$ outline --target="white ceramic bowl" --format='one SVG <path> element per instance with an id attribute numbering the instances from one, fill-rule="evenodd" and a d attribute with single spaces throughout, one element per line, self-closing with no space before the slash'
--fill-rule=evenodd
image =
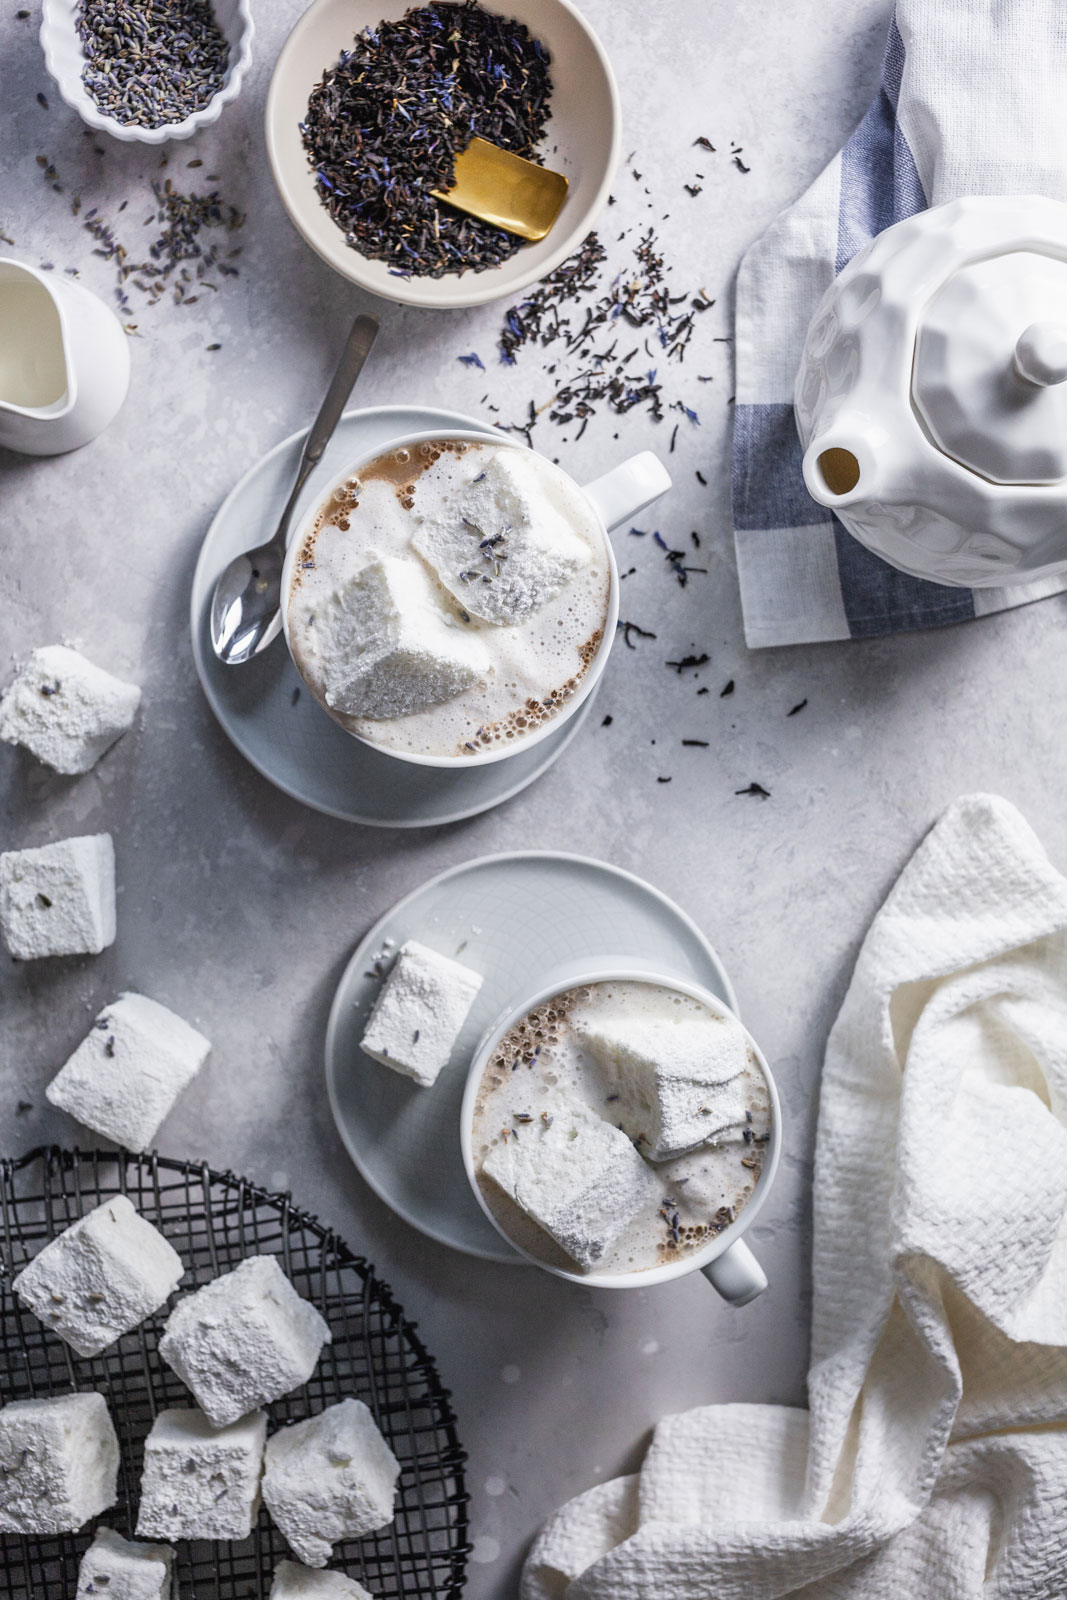
<path id="1" fill-rule="evenodd" d="M 766 1277 L 742 1237 L 755 1221 L 770 1191 L 780 1159 L 782 1139 L 781 1105 L 770 1067 L 754 1038 L 725 1003 L 700 985 L 658 972 L 642 963 L 605 961 L 597 967 L 579 961 L 561 966 L 537 991 L 510 1007 L 485 1033 L 472 1059 L 462 1102 L 459 1135 L 464 1165 L 475 1199 L 490 1222 L 514 1249 L 547 1272 L 588 1288 L 646 1288 L 700 1270 L 724 1298 L 740 1307 L 756 1297 L 767 1285 Z M 634 1272 L 567 1271 L 530 1254 L 506 1232 L 484 1198 L 476 1175 L 472 1131 L 475 1105 L 486 1066 L 503 1038 L 531 1011 L 571 989 L 604 982 L 646 982 L 700 1001 L 715 1015 L 733 1018 L 742 1029 L 765 1078 L 771 1111 L 771 1136 L 756 1189 L 733 1223 L 702 1247 L 662 1266 Z"/>
<path id="2" fill-rule="evenodd" d="M 121 123 L 101 111 L 87 92 L 81 76 L 84 63 L 83 47 L 75 28 L 78 0 L 43 0 L 40 40 L 47 68 L 65 102 L 91 127 L 122 141 L 156 145 L 188 138 L 201 128 L 216 122 L 225 106 L 236 98 L 250 63 L 254 27 L 248 0 L 212 0 L 216 19 L 230 46 L 230 64 L 223 85 L 207 105 L 182 121 L 151 128 Z"/>
<path id="3" fill-rule="evenodd" d="M 567 175 L 571 185 L 560 216 L 544 240 L 526 245 L 505 262 L 486 271 L 407 279 L 391 275 L 387 262 L 369 259 L 345 243 L 345 235 L 319 200 L 298 125 L 305 115 L 311 90 L 363 28 L 403 16 L 412 0 L 315 0 L 293 29 L 277 60 L 267 101 L 266 126 L 267 149 L 276 185 L 291 219 L 308 244 L 340 274 L 370 292 L 399 303 L 444 309 L 471 306 L 514 295 L 543 277 L 577 248 L 606 201 L 619 159 L 621 132 L 620 102 L 614 75 L 602 45 L 570 0 L 483 0 L 485 8 L 522 21 L 550 52 L 553 93 L 544 143 L 547 164 Z"/>

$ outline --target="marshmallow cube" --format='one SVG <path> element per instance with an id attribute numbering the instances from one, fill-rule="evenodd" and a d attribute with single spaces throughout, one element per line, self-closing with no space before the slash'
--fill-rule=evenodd
<path id="1" fill-rule="evenodd" d="M 307 1382 L 316 1365 L 323 1345 L 331 1340 L 329 1327 L 315 1308 L 298 1294 L 272 1255 L 249 1256 L 235 1269 L 179 1301 L 168 1320 L 158 1347 L 160 1354 L 192 1392 L 199 1406 L 216 1427 L 223 1427 L 261 1405 L 270 1403 Z"/>
<path id="2" fill-rule="evenodd" d="M 486 648 L 464 623 L 445 612 L 424 569 L 415 561 L 390 557 L 373 559 L 343 585 L 327 606 L 320 607 L 316 620 L 317 644 L 322 656 L 325 701 L 330 708 L 344 715 L 374 719 L 399 718 L 449 701 L 486 676 L 492 666 Z"/>
<path id="3" fill-rule="evenodd" d="M 361 1049 L 374 1059 L 429 1088 L 451 1057 L 459 1034 L 483 981 L 480 975 L 414 940 L 404 943 L 377 997 L 361 1041 Z"/>
<path id="4" fill-rule="evenodd" d="M 91 1596 L 105 1597 L 109 1600 L 171 1600 L 174 1551 L 166 1545 L 131 1543 L 109 1528 L 100 1528 L 93 1543 L 83 1557 L 80 1565 L 76 1600 L 85 1600 Z"/>
<path id="5" fill-rule="evenodd" d="M 116 1502 L 119 1443 L 103 1396 L 97 1393 L 75 1393 L 49 1398 L 14 1401 L 0 1409 L 0 1532 L 39 1535 L 75 1530 Z"/>
<path id="6" fill-rule="evenodd" d="M 552 1097 L 546 1105 L 549 1121 L 543 1117 L 490 1149 L 482 1170 L 585 1271 L 594 1269 L 634 1215 L 659 1195 L 657 1181 L 624 1132 L 602 1120 L 585 1105 L 560 1097 Z"/>
<path id="7" fill-rule="evenodd" d="M 116 935 L 115 856 L 110 833 L 64 839 L 42 847 L 0 853 L 0 935 L 12 956 L 21 960 L 76 954 L 96 954 L 113 943 Z"/>
<path id="8" fill-rule="evenodd" d="M 239 1540 L 249 1537 L 257 1515 L 267 1419 L 263 1413 L 254 1413 L 223 1429 L 214 1429 L 203 1413 L 195 1409 L 171 1409 L 160 1412 L 146 1440 L 136 1534 L 160 1539 Z"/>
<path id="9" fill-rule="evenodd" d="M 179 1256 L 158 1231 L 140 1215 L 126 1196 L 118 1195 L 90 1211 L 49 1243 L 15 1279 L 12 1287 L 29 1310 L 84 1358 L 102 1351 L 160 1307 L 177 1286 L 185 1270 Z"/>
<path id="10" fill-rule="evenodd" d="M 314 1570 L 290 1561 L 282 1561 L 275 1570 L 269 1600 L 374 1600 L 368 1591 L 356 1581 L 337 1571 Z"/>
<path id="11" fill-rule="evenodd" d="M 20 745 L 61 774 L 72 775 L 86 773 L 131 725 L 140 702 L 141 689 L 109 674 L 69 647 L 58 645 L 34 650 L 0 701 L 0 740 Z"/>
<path id="12" fill-rule="evenodd" d="M 733 1017 L 689 1013 L 670 1006 L 650 1018 L 601 1005 L 573 1011 L 570 1023 L 621 1098 L 613 1113 L 646 1158 L 660 1162 L 692 1149 L 745 1122 L 746 1101 L 744 1073 L 748 1057 L 747 1038 Z"/>
<path id="13" fill-rule="evenodd" d="M 592 557 L 590 547 L 575 531 L 555 499 L 553 482 L 524 450 L 503 446 L 492 456 L 479 476 L 449 497 L 437 512 L 423 516 L 411 543 L 444 585 L 467 611 L 496 625 L 518 624 L 556 597 Z"/>
<path id="14" fill-rule="evenodd" d="M 377 1427 L 367 1406 L 356 1399 L 347 1399 L 306 1420 L 283 1428 L 268 1440 L 262 1495 L 272 1518 L 299 1559 L 311 1567 L 324 1567 L 335 1543 L 343 1539 L 356 1538 L 388 1525 L 394 1517 L 395 1487 L 401 1467 Z"/>
<path id="15" fill-rule="evenodd" d="M 136 1152 L 148 1148 L 180 1094 L 198 1073 L 211 1048 L 208 1040 L 164 1005 L 128 991 L 96 1017 L 93 1028 L 45 1090 L 47 1099 L 94 1131 Z"/>

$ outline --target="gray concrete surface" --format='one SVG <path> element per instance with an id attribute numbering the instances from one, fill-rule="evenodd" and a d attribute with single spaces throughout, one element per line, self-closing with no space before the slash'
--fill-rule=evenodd
<path id="1" fill-rule="evenodd" d="M 890 882 L 940 808 L 960 792 L 988 787 L 1018 802 L 1058 860 L 1067 862 L 1065 617 L 1062 598 L 943 633 L 750 655 L 743 646 L 727 507 L 730 335 L 732 273 L 743 246 L 813 177 L 862 113 L 875 83 L 888 7 L 884 0 L 823 0 L 787 8 L 764 0 L 585 0 L 615 59 L 639 183 L 624 171 L 604 232 L 655 217 L 677 292 L 703 287 L 716 300 L 669 392 L 699 409 L 703 425 L 679 430 L 675 493 L 655 518 L 672 545 L 698 529 L 709 572 L 679 589 L 650 540 L 623 547 L 624 612 L 658 637 L 614 654 L 592 724 L 554 770 L 509 806 L 469 823 L 416 835 L 360 830 L 300 809 L 249 770 L 215 726 L 194 676 L 185 620 L 191 567 L 213 509 L 252 460 L 310 417 L 358 295 L 302 246 L 274 195 L 262 148 L 262 108 L 272 60 L 301 6 L 294 0 L 259 0 L 255 67 L 240 100 L 207 135 L 174 149 L 167 171 L 177 182 L 218 171 L 224 196 L 248 211 L 239 276 L 192 306 L 136 310 L 133 392 L 116 425 L 80 455 L 49 461 L 0 457 L 0 666 L 35 645 L 74 636 L 92 657 L 144 684 L 143 722 L 90 776 L 60 780 L 8 748 L 0 750 L 4 848 L 107 827 L 116 834 L 120 887 L 118 943 L 98 959 L 0 968 L 0 1144 L 9 1152 L 76 1131 L 43 1101 L 43 1088 L 98 1006 L 132 985 L 194 1019 L 215 1042 L 211 1063 L 162 1130 L 159 1146 L 286 1187 L 375 1261 L 425 1335 L 455 1396 L 473 1492 L 470 1600 L 506 1600 L 532 1533 L 560 1499 L 635 1464 L 658 1415 L 716 1399 L 803 1401 L 809 1295 L 810 1171 L 821 1053 L 860 939 Z M 767 1296 L 742 1312 L 728 1310 L 699 1278 L 623 1297 L 455 1257 L 399 1223 L 356 1177 L 334 1132 L 323 1090 L 322 1041 L 330 995 L 354 942 L 383 908 L 435 871 L 486 851 L 571 846 L 640 872 L 681 903 L 709 933 L 733 975 L 744 1015 L 775 1065 L 787 1108 L 787 1157 L 754 1238 L 773 1279 Z M 157 158 L 110 142 L 100 158 L 45 76 L 33 17 L 19 21 L 10 5 L 0 20 L 0 103 L 4 108 L 0 226 L 23 259 L 80 267 L 83 281 L 108 293 L 113 276 L 68 205 L 73 191 L 138 232 Z M 439 400 L 476 410 L 485 392 L 507 418 L 551 394 L 545 356 L 528 349 L 510 369 L 494 359 L 502 308 L 442 314 L 375 306 L 384 328 L 360 401 Z M 670 433 L 637 410 L 621 421 L 602 414 L 575 445 L 542 421 L 534 440 L 583 478 L 637 447 L 666 447 Z M 694 648 L 712 661 L 698 681 L 663 665 Z M 55 161 L 63 194 L 45 182 L 36 155 Z M 734 794 L 754 779 L 772 792 L 765 802 Z M 695 170 L 706 174 L 699 198 L 681 189 Z M 730 164 L 730 141 L 742 146 L 748 175 Z M 719 146 L 715 157 L 692 148 L 699 133 Z M 456 359 L 479 350 L 486 375 Z"/>

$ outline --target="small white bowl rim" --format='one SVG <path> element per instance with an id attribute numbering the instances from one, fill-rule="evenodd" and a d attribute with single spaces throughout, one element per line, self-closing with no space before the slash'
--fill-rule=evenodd
<path id="1" fill-rule="evenodd" d="M 68 16 L 72 29 L 76 6 L 68 0 L 42 0 L 42 15 L 39 36 L 47 70 L 65 103 L 77 112 L 86 124 L 121 141 L 155 145 L 187 139 L 201 128 L 217 121 L 226 105 L 237 98 L 251 62 L 255 27 L 249 0 L 236 0 L 236 13 L 241 25 L 236 41 L 231 41 L 231 60 L 224 83 L 208 104 L 181 121 L 151 128 L 121 123 L 100 111 L 85 88 L 79 71 L 76 84 L 63 74 L 56 59 L 55 40 L 62 31 Z"/>
<path id="2" fill-rule="evenodd" d="M 587 500 L 600 528 L 607 555 L 609 574 L 609 596 L 602 641 L 580 687 L 557 713 L 536 729 L 508 746 L 477 755 L 441 757 L 414 751 L 400 751 L 363 737 L 340 722 L 343 731 L 375 751 L 415 765 L 448 771 L 493 764 L 527 751 L 564 725 L 591 695 L 604 672 L 617 629 L 619 605 L 619 580 L 617 563 L 610 536 L 594 506 Z M 517 440 L 493 431 L 488 424 L 485 431 L 457 429 L 435 429 L 399 436 L 361 454 L 318 495 L 289 540 L 281 578 L 281 607 L 283 632 L 287 648 L 299 672 L 289 641 L 288 607 L 293 567 L 300 544 L 323 503 L 331 497 L 345 480 L 371 460 L 395 450 L 442 438 L 487 442 L 519 449 L 532 448 Z M 557 463 L 552 463 L 583 494 L 585 490 Z"/>
<path id="3" fill-rule="evenodd" d="M 567 1281 L 589 1288 L 618 1290 L 653 1286 L 703 1269 L 724 1254 L 753 1224 L 767 1197 L 778 1169 L 782 1143 L 781 1104 L 775 1080 L 760 1045 L 729 1004 L 701 985 L 682 978 L 631 965 L 613 965 L 577 969 L 561 983 L 559 976 L 541 985 L 535 994 L 510 1007 L 507 1012 L 487 1029 L 472 1057 L 461 1107 L 459 1135 L 464 1166 L 472 1190 L 479 1206 L 500 1235 L 526 1260 Z M 473 1106 L 488 1059 L 509 1030 L 531 1011 L 560 994 L 596 983 L 629 981 L 647 983 L 682 993 L 735 1020 L 742 1029 L 764 1075 L 771 1107 L 771 1136 L 764 1165 L 753 1194 L 733 1223 L 700 1249 L 663 1266 L 630 1273 L 583 1273 L 554 1267 L 527 1251 L 508 1234 L 488 1207 L 475 1176 L 471 1132 Z"/>
<path id="4" fill-rule="evenodd" d="M 311 249 L 335 272 L 377 297 L 422 308 L 447 310 L 471 307 L 522 294 L 527 288 L 543 279 L 577 249 L 606 204 L 619 165 L 622 136 L 621 98 L 611 61 L 599 37 L 572 0 L 551 0 L 562 10 L 570 14 L 588 40 L 604 76 L 610 106 L 611 124 L 610 147 L 602 180 L 581 215 L 546 258 L 501 286 L 495 275 L 501 268 L 434 279 L 427 277 L 397 280 L 387 293 L 371 283 L 359 264 L 369 259 L 356 250 L 349 250 L 354 265 L 349 271 L 321 248 L 314 229 L 305 225 L 302 201 L 292 196 L 282 175 L 276 152 L 276 103 L 283 74 L 298 34 L 312 27 L 317 9 L 330 0 L 314 0 L 294 26 L 281 49 L 271 76 L 265 107 L 265 128 L 268 159 L 277 190 L 291 222 Z M 313 189 L 309 191 L 316 207 L 323 209 Z"/>

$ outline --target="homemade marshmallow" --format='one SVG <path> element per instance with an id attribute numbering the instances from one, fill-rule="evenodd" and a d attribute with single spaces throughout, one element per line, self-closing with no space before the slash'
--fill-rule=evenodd
<path id="1" fill-rule="evenodd" d="M 132 724 L 141 698 L 140 689 L 109 674 L 69 647 L 58 645 L 35 649 L 0 700 L 0 740 L 21 745 L 62 775 L 86 773 Z"/>
<path id="2" fill-rule="evenodd" d="M 634 1215 L 658 1193 L 659 1183 L 625 1134 L 581 1104 L 556 1095 L 545 1102 L 545 1115 L 491 1148 L 483 1163 L 483 1171 L 536 1223 L 555 1240 L 584 1270 L 594 1269 Z"/>
<path id="3" fill-rule="evenodd" d="M 114 942 L 116 932 L 115 857 L 110 833 L 64 839 L 45 846 L 0 853 L 0 934 L 11 955 L 21 960 L 73 954 L 96 954 Z"/>
<path id="4" fill-rule="evenodd" d="M 388 1525 L 394 1517 L 395 1487 L 401 1467 L 377 1427 L 365 1403 L 348 1398 L 311 1417 L 281 1429 L 267 1443 L 262 1495 L 270 1515 L 299 1559 L 311 1567 L 324 1567 L 336 1542 L 348 1538 L 356 1538 Z"/>
<path id="5" fill-rule="evenodd" d="M 192 1392 L 199 1406 L 215 1426 L 220 1427 L 306 1383 L 317 1363 L 323 1345 L 331 1340 L 329 1328 L 316 1309 L 298 1294 L 272 1255 L 255 1255 L 241 1262 L 238 1267 L 177 1302 L 158 1343 L 159 1354 Z"/>
<path id="6" fill-rule="evenodd" d="M 592 558 L 588 544 L 577 534 L 551 497 L 552 482 L 533 458 L 520 448 L 502 448 L 490 455 L 481 474 L 447 498 L 433 514 L 422 515 L 411 543 L 465 610 L 485 620 L 499 625 L 518 624 L 557 595 Z"/>
<path id="7" fill-rule="evenodd" d="M 424 1086 L 431 1086 L 451 1056 L 460 1031 L 483 982 L 481 975 L 416 941 L 407 941 L 401 948 L 372 1008 L 360 1045 L 367 1055 Z"/>
<path id="8" fill-rule="evenodd" d="M 258 1512 L 260 1483 L 267 1417 L 258 1411 L 225 1428 L 215 1430 L 201 1411 L 194 1409 L 168 1409 L 158 1415 L 145 1443 L 136 1534 L 165 1539 L 240 1540 L 249 1537 Z"/>
<path id="9" fill-rule="evenodd" d="M 177 1286 L 185 1270 L 179 1256 L 158 1231 L 140 1215 L 126 1196 L 118 1195 L 88 1212 L 43 1248 L 15 1279 L 12 1287 L 26 1307 L 78 1353 L 86 1358 L 102 1351 L 160 1307 Z"/>
<path id="10" fill-rule="evenodd" d="M 130 1542 L 109 1528 L 100 1528 L 80 1564 L 76 1600 L 84 1600 L 90 1596 L 104 1597 L 108 1600 L 171 1600 L 174 1553 L 170 1546 Z"/>
<path id="11" fill-rule="evenodd" d="M 98 1015 L 92 1029 L 46 1089 L 47 1099 L 99 1134 L 136 1152 L 147 1149 L 182 1091 L 198 1073 L 211 1049 L 209 1041 L 182 1019 L 162 1005 L 136 993 L 127 992 Z"/>
<path id="12" fill-rule="evenodd" d="M 0 1532 L 40 1535 L 76 1530 L 116 1502 L 119 1443 L 103 1396 L 98 1393 L 75 1393 L 48 1398 L 14 1401 L 0 1409 Z"/>
<path id="13" fill-rule="evenodd" d="M 275 1570 L 269 1600 L 374 1600 L 368 1591 L 356 1581 L 337 1571 L 314 1570 L 290 1561 L 282 1561 Z"/>
<path id="14" fill-rule="evenodd" d="M 322 659 L 325 700 L 331 708 L 345 715 L 379 719 L 403 716 L 452 699 L 490 671 L 490 658 L 483 644 L 458 620 L 452 621 L 437 600 L 430 579 L 418 564 L 391 556 L 371 560 L 349 579 L 316 614 L 316 642 Z"/>
<path id="15" fill-rule="evenodd" d="M 625 1006 L 598 1004 L 573 1009 L 570 1023 L 621 1097 L 611 1113 L 648 1159 L 662 1162 L 745 1122 L 746 1100 L 744 1076 L 749 1052 L 745 1033 L 733 1017 L 679 1010 L 668 1001 L 651 1014 Z"/>

